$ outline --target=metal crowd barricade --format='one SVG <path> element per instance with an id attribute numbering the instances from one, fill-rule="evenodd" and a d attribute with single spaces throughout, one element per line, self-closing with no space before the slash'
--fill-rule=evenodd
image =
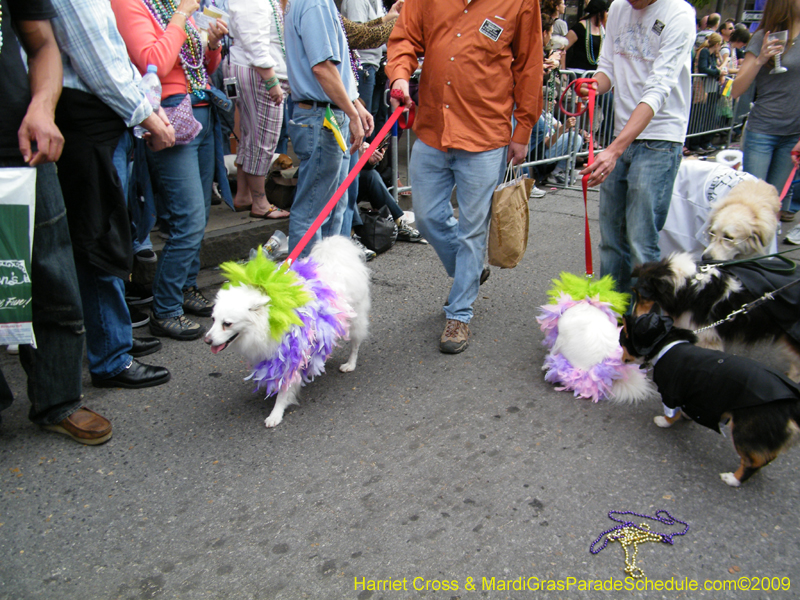
<path id="1" fill-rule="evenodd" d="M 729 96 L 723 96 L 723 87 L 718 81 L 703 74 L 692 74 L 691 99 L 691 107 L 687 135 L 687 144 L 691 144 L 692 139 L 717 134 L 726 134 L 726 143 L 730 144 L 734 126 L 740 126 L 749 111 L 750 99 L 744 97 L 734 100 Z M 740 105 L 746 110 L 742 113 L 739 109 Z"/>
<path id="2" fill-rule="evenodd" d="M 728 146 L 734 131 L 741 128 L 749 113 L 753 92 L 753 87 L 736 100 L 722 95 L 722 87 L 715 81 L 706 84 L 707 76 L 703 74 L 692 74 L 692 92 L 695 87 L 695 81 L 701 78 L 709 91 L 704 100 L 690 97 L 690 112 L 687 134 L 687 145 L 695 137 L 725 133 Z M 589 115 L 586 110 L 581 116 L 577 117 L 575 127 L 570 130 L 564 129 L 561 133 L 562 141 L 556 140 L 550 147 L 540 142 L 544 136 L 539 134 L 543 119 L 534 129 L 529 150 L 528 160 L 519 166 L 528 168 L 531 176 L 545 174 L 554 169 L 557 163 L 564 161 L 565 182 L 546 184 L 561 188 L 580 186 L 576 165 L 588 156 Z M 593 130 L 595 154 L 599 153 L 612 142 L 614 135 L 614 89 L 597 97 Z M 562 92 L 577 77 L 592 77 L 595 72 L 588 72 L 563 70 L 551 76 L 553 82 L 545 87 L 543 115 L 548 114 L 563 124 L 567 118 L 560 110 L 559 103 Z M 407 166 L 410 157 L 412 141 L 412 131 L 408 130 L 399 140 L 395 137 L 392 146 L 393 181 L 397 183 L 400 152 L 404 153 Z M 565 99 L 565 110 L 575 113 L 578 97 L 571 91 Z M 412 190 L 409 185 L 399 188 L 395 185 L 392 190 L 396 201 L 400 191 Z M 544 177 L 535 177 L 539 184 Z"/>
<path id="3" fill-rule="evenodd" d="M 562 113 L 559 103 L 563 91 L 576 78 L 593 76 L 594 72 L 563 70 L 552 74 L 544 90 L 544 106 L 542 116 L 534 129 L 530 143 L 528 160 L 520 166 L 529 168 L 529 174 L 540 183 L 550 171 L 555 170 L 558 163 L 562 163 L 565 176 L 564 182 L 551 183 L 557 187 L 570 187 L 576 184 L 578 176 L 575 168 L 579 160 L 588 156 L 588 148 L 590 124 L 588 111 L 577 117 L 575 126 L 569 129 L 565 126 L 560 132 L 556 131 L 547 143 L 543 142 L 545 135 L 553 130 L 552 122 L 566 123 L 568 117 Z M 612 141 L 614 128 L 613 91 L 597 96 L 592 131 L 596 154 Z M 564 102 L 565 111 L 576 113 L 579 97 L 571 90 Z"/>

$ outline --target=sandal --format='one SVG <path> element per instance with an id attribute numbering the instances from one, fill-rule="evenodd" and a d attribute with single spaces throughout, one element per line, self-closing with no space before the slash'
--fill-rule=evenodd
<path id="1" fill-rule="evenodd" d="M 250 204 L 238 206 L 234 206 L 235 213 L 236 212 L 240 212 L 251 211 L 252 207 L 252 203 Z"/>
<path id="2" fill-rule="evenodd" d="M 249 215 L 251 218 L 264 219 L 277 219 L 286 218 L 290 216 L 289 211 L 284 210 L 277 207 L 271 204 L 269 209 L 266 213 L 262 214 L 257 214 L 251 211 L 250 211 Z"/>
<path id="3" fill-rule="evenodd" d="M 403 191 L 399 191 L 398 194 L 400 196 L 411 196 L 412 193 L 411 190 L 405 190 Z M 398 177 L 396 185 L 398 189 L 404 187 L 405 187 L 402 183 L 400 179 Z"/>

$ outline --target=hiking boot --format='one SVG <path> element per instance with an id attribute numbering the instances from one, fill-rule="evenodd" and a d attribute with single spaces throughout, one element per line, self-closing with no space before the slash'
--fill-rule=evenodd
<path id="1" fill-rule="evenodd" d="M 442 353 L 455 354 L 462 352 L 466 349 L 469 343 L 469 328 L 468 324 L 458 320 L 448 319 L 446 325 L 445 329 L 440 339 L 440 350 Z"/>
<path id="2" fill-rule="evenodd" d="M 83 406 L 57 424 L 47 425 L 42 425 L 43 429 L 63 434 L 68 436 L 75 441 L 87 445 L 96 445 L 103 444 L 112 437 L 112 427 L 109 421 L 97 413 Z"/>
<path id="3" fill-rule="evenodd" d="M 185 311 L 191 314 L 202 317 L 209 317 L 212 315 L 214 304 L 206 299 L 195 285 L 184 291 L 184 300 L 183 307 Z"/>
<path id="4" fill-rule="evenodd" d="M 400 241 L 416 243 L 423 243 L 427 244 L 427 241 L 423 238 L 418 230 L 413 228 L 403 220 L 398 220 L 396 223 L 398 230 L 397 241 Z"/>
<path id="5" fill-rule="evenodd" d="M 376 258 L 377 254 L 372 250 L 363 245 L 358 236 L 354 234 L 351 236 L 351 240 L 362 252 L 365 262 L 368 262 Z"/>
<path id="6" fill-rule="evenodd" d="M 149 325 L 150 332 L 155 336 L 164 337 L 169 337 L 181 341 L 188 341 L 196 339 L 202 336 L 205 332 L 204 328 L 199 324 L 181 315 L 174 317 L 162 318 L 156 318 L 154 314 Z"/>

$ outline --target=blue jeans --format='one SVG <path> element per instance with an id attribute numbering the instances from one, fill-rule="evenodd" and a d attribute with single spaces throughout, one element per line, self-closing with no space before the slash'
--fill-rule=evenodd
<path id="1" fill-rule="evenodd" d="M 121 137 L 113 157 L 113 162 L 120 179 L 131 218 L 133 254 L 145 249 L 152 250 L 153 246 L 150 237 L 150 232 L 155 223 L 155 214 L 154 201 L 147 171 L 146 156 L 144 152 L 144 141 L 140 152 L 137 142 L 131 133 L 126 131 Z M 141 190 L 141 195 L 137 197 L 137 190 Z"/>
<path id="2" fill-rule="evenodd" d="M 325 108 L 320 107 L 305 109 L 295 104 L 289 126 L 289 134 L 295 152 L 300 160 L 297 177 L 298 182 L 291 210 L 289 229 L 289 248 L 291 252 L 316 219 L 347 175 L 350 156 L 342 150 L 330 130 L 323 127 Z M 317 241 L 341 233 L 348 196 L 345 193 L 303 250 L 300 256 L 306 256 Z M 345 140 L 349 139 L 349 118 L 341 110 L 333 110 Z"/>
<path id="3" fill-rule="evenodd" d="M 359 181 L 358 201 L 368 201 L 374 210 L 380 210 L 383 206 L 387 206 L 395 222 L 404 215 L 404 211 L 400 207 L 395 201 L 392 195 L 388 190 L 381 176 L 373 169 L 364 168 L 358 177 Z"/>
<path id="4" fill-rule="evenodd" d="M 27 392 L 31 405 L 28 419 L 37 424 L 45 425 L 58 423 L 81 407 L 84 329 L 81 303 L 64 203 L 54 163 L 37 166 L 36 203 L 31 272 L 32 288 L 32 316 L 37 348 L 27 345 L 20 346 L 20 360 L 28 378 Z M 0 371 L 0 411 L 10 406 L 13 399 L 9 386 Z"/>
<path id="5" fill-rule="evenodd" d="M 573 131 L 560 135 L 555 143 L 545 150 L 545 157 L 550 158 L 562 156 L 579 151 L 583 143 L 583 139 L 581 135 Z M 556 162 L 556 170 L 561 171 L 566 171 L 568 159 L 564 159 Z"/>
<path id="6" fill-rule="evenodd" d="M 276 147 L 275 152 L 281 154 L 288 154 L 288 143 L 289 139 L 288 132 L 288 125 L 293 113 L 293 104 L 291 98 L 291 94 L 287 94 L 284 100 L 284 112 L 282 125 L 277 146 Z"/>
<path id="7" fill-rule="evenodd" d="M 359 73 L 358 88 L 359 98 L 363 101 L 368 112 L 374 116 L 378 108 L 374 95 L 376 75 L 378 67 L 374 65 L 364 64 Z"/>
<path id="8" fill-rule="evenodd" d="M 123 280 L 102 270 L 86 261 L 78 259 L 75 264 L 78 278 L 86 330 L 86 347 L 90 373 L 101 379 L 112 377 L 122 372 L 131 364 L 132 358 L 128 353 L 132 346 L 132 329 L 130 313 L 125 300 L 125 288 Z"/>
<path id="9" fill-rule="evenodd" d="M 758 178 L 762 179 L 776 187 L 780 195 L 792 169 L 791 150 L 797 142 L 797 135 L 776 135 L 756 133 L 746 127 L 743 144 L 743 170 Z M 792 200 L 791 187 L 782 203 L 782 210 L 789 211 Z"/>
<path id="10" fill-rule="evenodd" d="M 126 353 L 132 348 L 132 331 L 130 314 L 125 301 L 125 289 L 123 280 L 100 269 L 79 256 L 75 261 L 86 329 L 86 347 L 90 373 L 102 379 L 117 375 L 130 365 L 132 358 Z M 127 197 L 127 187 L 129 179 L 128 158 L 133 146 L 132 136 L 126 131 L 122 136 L 114 154 L 114 167 L 119 178 L 123 193 Z"/>
<path id="11" fill-rule="evenodd" d="M 480 277 L 484 264 L 493 193 L 505 170 L 506 147 L 482 152 L 471 152 L 454 149 L 440 151 L 418 140 L 414 144 L 409 166 L 409 177 L 414 191 L 413 206 L 418 229 L 434 248 L 449 276 L 454 279 L 444 310 L 447 318 L 469 323 L 473 315 L 472 305 L 477 297 Z M 450 200 L 454 184 L 456 185 L 459 216 L 456 220 Z"/>
<path id="12" fill-rule="evenodd" d="M 363 224 L 358 213 L 357 202 L 359 194 L 360 176 L 356 176 L 345 194 L 347 200 L 342 220 L 342 226 L 340 234 L 346 237 L 350 237 L 352 228 Z M 361 155 L 357 152 L 349 156 L 348 167 L 348 173 L 354 168 Z"/>
<path id="13" fill-rule="evenodd" d="M 631 286 L 632 266 L 660 259 L 659 232 L 663 227 L 668 213 L 674 183 L 681 159 L 682 145 L 675 142 L 648 140 L 637 140 L 632 143 L 619 158 L 613 171 L 602 185 L 600 189 L 601 275 L 610 275 L 615 279 L 617 291 L 628 292 Z"/>
<path id="14" fill-rule="evenodd" d="M 209 215 L 215 164 L 215 149 L 214 126 L 209 107 L 194 106 L 193 110 L 195 118 L 204 126 L 196 138 L 186 145 L 179 145 L 156 152 L 148 151 L 158 181 L 153 184 L 159 192 L 156 203 L 158 215 L 166 217 L 169 237 L 164 245 L 153 280 L 153 296 L 152 313 L 157 318 L 170 318 L 183 314 L 183 290 L 196 285 L 196 280 L 200 265 L 200 249 Z"/>

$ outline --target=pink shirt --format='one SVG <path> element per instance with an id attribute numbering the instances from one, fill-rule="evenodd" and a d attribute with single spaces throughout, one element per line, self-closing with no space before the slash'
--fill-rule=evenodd
<path id="1" fill-rule="evenodd" d="M 180 26 L 170 23 L 164 31 L 141 0 L 111 0 L 112 9 L 115 14 L 118 28 L 126 44 L 130 58 L 143 75 L 146 71 L 147 66 L 151 64 L 156 65 L 162 86 L 162 97 L 188 93 L 188 84 L 179 56 L 180 50 L 187 38 L 186 32 Z M 208 49 L 205 54 L 205 63 L 208 73 L 213 73 L 221 61 L 221 47 L 213 51 Z"/>

